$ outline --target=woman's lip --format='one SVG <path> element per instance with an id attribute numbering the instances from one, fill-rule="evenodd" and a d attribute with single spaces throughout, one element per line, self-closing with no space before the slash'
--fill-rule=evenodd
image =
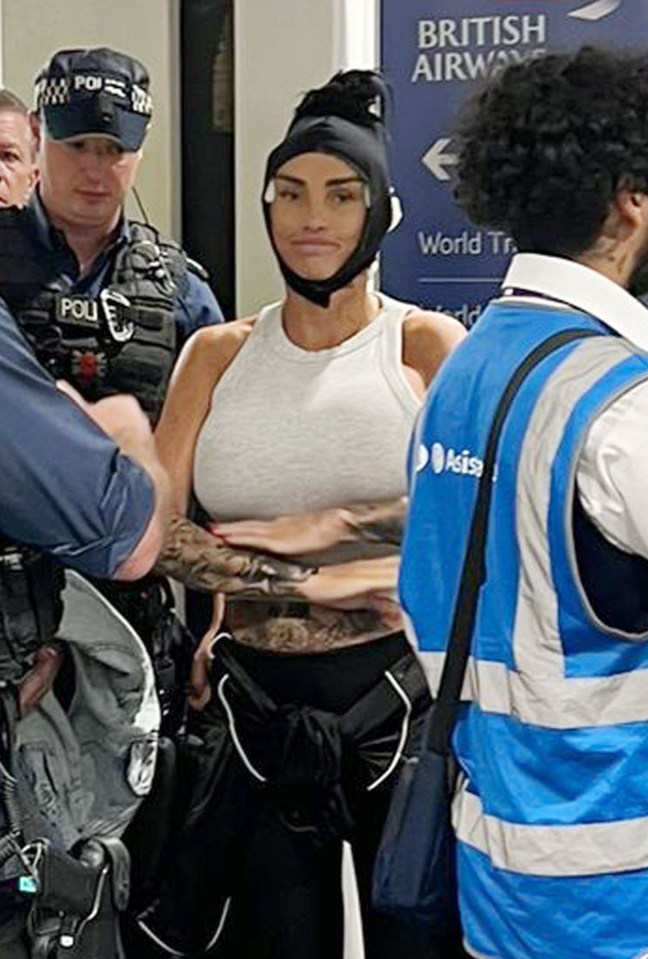
<path id="1" fill-rule="evenodd" d="M 301 250 L 306 251 L 310 250 L 319 251 L 333 250 L 337 248 L 336 244 L 330 241 L 303 239 L 305 240 L 299 240 L 293 241 L 293 246 Z"/>

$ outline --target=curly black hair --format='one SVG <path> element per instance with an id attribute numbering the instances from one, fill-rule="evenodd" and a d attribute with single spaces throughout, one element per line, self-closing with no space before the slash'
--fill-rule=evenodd
<path id="1" fill-rule="evenodd" d="M 547 55 L 508 68 L 472 101 L 458 125 L 459 161 L 456 170 L 455 200 L 476 224 L 500 229 L 511 235 L 520 250 L 571 257 L 588 250 L 599 236 L 614 197 L 621 188 L 648 191 L 648 53 L 631 53 L 584 46 L 575 54 Z"/>
<path id="2" fill-rule="evenodd" d="M 371 126 L 381 123 L 388 95 L 386 83 L 378 72 L 367 70 L 350 70 L 345 72 L 337 72 L 324 86 L 309 91 L 295 110 L 293 123 L 304 117 L 335 115 L 355 123 Z"/>

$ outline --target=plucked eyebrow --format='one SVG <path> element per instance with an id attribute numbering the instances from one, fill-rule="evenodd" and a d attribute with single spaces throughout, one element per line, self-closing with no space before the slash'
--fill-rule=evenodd
<path id="1" fill-rule="evenodd" d="M 357 183 L 361 184 L 365 182 L 361 177 L 355 175 L 347 177 L 333 178 L 326 180 L 326 186 L 338 186 L 353 183 Z M 299 178 L 287 175 L 277 174 L 274 179 L 285 181 L 298 186 L 307 186 L 306 181 Z"/>

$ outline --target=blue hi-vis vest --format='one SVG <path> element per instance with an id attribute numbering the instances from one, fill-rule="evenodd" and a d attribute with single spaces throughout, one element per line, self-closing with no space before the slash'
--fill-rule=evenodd
<path id="1" fill-rule="evenodd" d="M 514 402 L 503 431 L 498 452 L 487 544 L 487 580 L 481 591 L 461 712 L 453 742 L 462 772 L 453 807 L 462 916 L 469 952 L 491 959 L 648 959 L 648 651 L 647 634 L 627 633 L 602 622 L 592 608 L 574 561 L 573 514 L 576 466 L 590 423 L 615 399 L 648 376 L 648 357 L 590 317 L 558 304 L 502 299 L 490 305 L 469 337 L 443 366 L 432 388 L 411 449 L 411 502 L 401 567 L 401 596 L 433 688 L 438 684 L 489 430 L 500 396 L 517 365 L 542 341 L 564 328 L 592 329 L 602 335 L 574 341 L 549 356 L 531 373 Z"/>

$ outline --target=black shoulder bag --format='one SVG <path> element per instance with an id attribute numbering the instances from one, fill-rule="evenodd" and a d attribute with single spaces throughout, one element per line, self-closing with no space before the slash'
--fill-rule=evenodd
<path id="1" fill-rule="evenodd" d="M 503 393 L 490 429 L 471 527 L 438 694 L 432 708 L 419 756 L 404 764 L 394 790 L 374 868 L 372 898 L 375 909 L 403 918 L 421 922 L 442 933 L 456 920 L 456 905 L 450 807 L 456 781 L 456 767 L 452 759 L 451 738 L 457 715 L 471 644 L 480 589 L 486 578 L 485 547 L 496 454 L 503 425 L 513 400 L 526 377 L 548 355 L 573 340 L 595 335 L 594 331 L 570 329 L 551 336 L 532 351 L 518 367 Z"/>

